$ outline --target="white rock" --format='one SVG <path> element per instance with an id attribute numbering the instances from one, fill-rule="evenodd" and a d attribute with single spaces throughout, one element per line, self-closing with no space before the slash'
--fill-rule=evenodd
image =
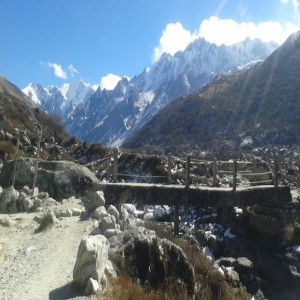
<path id="1" fill-rule="evenodd" d="M 228 228 L 224 233 L 224 237 L 228 237 L 229 239 L 233 239 L 237 236 L 231 233 L 231 228 Z"/>
<path id="2" fill-rule="evenodd" d="M 148 212 L 150 213 L 146 213 L 143 217 L 144 222 L 145 221 L 149 221 L 154 219 L 153 213 L 152 212 Z"/>
<path id="3" fill-rule="evenodd" d="M 121 207 L 121 212 L 120 216 L 123 221 L 125 221 L 129 218 L 129 214 L 126 209 L 122 206 Z"/>
<path id="4" fill-rule="evenodd" d="M 42 192 L 38 194 L 38 198 L 40 199 L 44 199 L 49 198 L 49 194 L 46 192 Z"/>
<path id="5" fill-rule="evenodd" d="M 81 214 L 81 209 L 75 208 L 72 210 L 72 215 L 75 216 L 80 216 Z"/>
<path id="6" fill-rule="evenodd" d="M 95 280 L 91 278 L 89 278 L 85 289 L 85 294 L 88 295 L 95 295 L 98 291 L 100 289 L 100 285 L 99 285 L 98 281 Z"/>
<path id="7" fill-rule="evenodd" d="M 160 220 L 167 215 L 169 211 L 169 207 L 168 206 L 164 206 L 164 207 L 160 205 L 156 205 L 153 214 L 155 220 Z"/>
<path id="8" fill-rule="evenodd" d="M 103 191 L 97 191 L 95 192 L 89 192 L 87 196 L 89 200 L 90 204 L 90 208 L 93 210 L 97 208 L 97 207 L 104 206 L 105 204 L 105 200 Z"/>
<path id="9" fill-rule="evenodd" d="M 135 205 L 126 203 L 122 205 L 123 209 L 124 207 L 125 209 L 128 213 L 133 215 L 135 213 L 136 209 Z"/>
<path id="10" fill-rule="evenodd" d="M 61 213 L 61 217 L 68 217 L 68 212 L 65 210 L 61 210 L 60 213 Z"/>
<path id="11" fill-rule="evenodd" d="M 73 274 L 74 283 L 85 290 L 88 280 L 91 278 L 99 282 L 101 279 L 105 271 L 106 265 L 108 265 L 108 257 L 109 243 L 106 237 L 102 235 L 96 235 L 94 236 L 90 236 L 83 238 L 80 244 L 78 251 L 76 262 L 74 267 Z"/>
<path id="12" fill-rule="evenodd" d="M 99 223 L 99 229 L 102 231 L 100 232 L 104 232 L 108 229 L 116 229 L 116 221 L 114 216 L 112 215 L 106 215 L 108 216 L 103 216 L 100 222 Z"/>
<path id="13" fill-rule="evenodd" d="M 210 247 L 204 247 L 203 249 L 203 253 L 207 258 L 213 262 L 214 261 L 215 261 L 214 255 L 212 254 L 209 248 Z"/>
<path id="14" fill-rule="evenodd" d="M 94 212 L 93 211 L 93 216 L 95 219 L 100 221 L 101 220 L 103 216 L 107 216 L 109 215 L 106 210 L 104 206 L 99 206 L 101 207 L 96 208 Z"/>
<path id="15" fill-rule="evenodd" d="M 107 229 L 103 234 L 107 239 L 108 237 L 108 239 L 121 233 L 122 232 L 118 229 Z"/>
<path id="16" fill-rule="evenodd" d="M 42 206 L 42 200 L 35 198 L 32 199 L 33 205 L 31 208 L 32 211 L 34 211 L 38 208 Z"/>
<path id="17" fill-rule="evenodd" d="M 32 200 L 28 197 L 24 197 L 26 198 L 23 200 L 23 205 L 26 212 L 27 212 L 32 208 L 33 204 Z"/>
<path id="18" fill-rule="evenodd" d="M 27 195 L 29 196 L 30 194 L 30 188 L 28 186 L 24 186 L 21 190 L 23 192 Z"/>
<path id="19" fill-rule="evenodd" d="M 120 216 L 119 212 L 115 206 L 114 205 L 110 205 L 107 210 L 107 212 L 115 217 L 116 221 L 118 221 Z"/>

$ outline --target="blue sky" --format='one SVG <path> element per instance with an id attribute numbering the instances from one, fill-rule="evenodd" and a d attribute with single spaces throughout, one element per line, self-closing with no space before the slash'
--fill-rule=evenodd
<path id="1" fill-rule="evenodd" d="M 22 89 L 31 82 L 40 83 L 45 86 L 62 84 L 80 78 L 91 84 L 99 84 L 102 77 L 104 85 L 118 78 L 108 74 L 133 77 L 152 65 L 163 51 L 173 54 L 178 50 L 183 50 L 189 42 L 198 37 L 203 37 L 212 42 L 229 44 L 248 36 L 281 42 L 293 31 L 300 27 L 300 13 L 299 0 L 177 0 L 0 0 L 0 73 Z"/>

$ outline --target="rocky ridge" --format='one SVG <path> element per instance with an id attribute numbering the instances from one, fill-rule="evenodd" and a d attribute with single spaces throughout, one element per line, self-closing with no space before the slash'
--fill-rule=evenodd
<path id="1" fill-rule="evenodd" d="M 145 124 L 160 110 L 166 105 L 181 96 L 197 91 L 216 75 L 231 72 L 238 69 L 246 68 L 264 59 L 278 47 L 271 43 L 264 43 L 259 40 L 247 40 L 229 47 L 223 45 L 219 47 L 202 39 L 198 39 L 191 43 L 184 51 L 180 51 L 173 56 L 165 53 L 160 58 L 151 68 L 147 68 L 140 74 L 129 80 L 125 76 L 112 91 L 99 89 L 89 97 L 90 93 L 86 94 L 80 93 L 80 101 L 74 101 L 76 108 L 68 109 L 71 96 L 65 97 L 61 89 L 54 87 L 47 89 L 39 85 L 31 85 L 23 90 L 27 95 L 40 104 L 42 109 L 48 112 L 54 112 L 63 116 L 63 121 L 69 133 L 74 135 L 84 141 L 90 143 L 94 142 L 109 145 L 119 146 Z"/>
<path id="2" fill-rule="evenodd" d="M 241 71 L 224 76 L 218 76 L 203 88 L 200 92 L 179 98 L 163 109 L 133 137 L 124 143 L 122 147 L 137 148 L 147 145 L 164 147 L 167 151 L 174 152 L 178 147 L 186 145 L 191 148 L 198 147 L 202 149 L 210 149 L 224 145 L 230 145 L 236 148 L 251 148 L 268 144 L 277 145 L 291 145 L 300 143 L 297 129 L 299 125 L 299 86 L 297 82 L 299 75 L 300 36 L 299 32 L 290 36 L 283 45 L 276 50 L 264 61 L 247 70 Z"/>

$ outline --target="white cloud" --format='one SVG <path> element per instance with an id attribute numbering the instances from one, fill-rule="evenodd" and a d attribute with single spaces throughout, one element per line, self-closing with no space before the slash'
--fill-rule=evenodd
<path id="1" fill-rule="evenodd" d="M 297 15 L 298 11 L 299 4 L 299 0 L 292 0 L 292 6 L 293 4 L 295 14 Z"/>
<path id="2" fill-rule="evenodd" d="M 71 63 L 67 68 L 71 77 L 75 77 L 75 76 L 78 72 L 78 71 Z"/>
<path id="3" fill-rule="evenodd" d="M 283 43 L 289 35 L 300 29 L 289 22 L 284 25 L 278 22 L 269 21 L 256 24 L 252 22 L 246 22 L 238 23 L 231 19 L 220 19 L 214 16 L 203 21 L 200 26 L 198 34 L 199 36 L 204 38 L 208 41 L 215 44 L 220 45 L 222 44 L 229 45 L 242 41 L 248 37 L 252 39 L 258 38 L 265 42 L 273 41 L 279 44 Z"/>
<path id="4" fill-rule="evenodd" d="M 100 85 L 102 89 L 111 90 L 113 90 L 117 84 L 121 79 L 122 78 L 118 76 L 111 73 L 101 78 L 101 80 Z"/>
<path id="5" fill-rule="evenodd" d="M 286 4 L 290 1 L 288 0 L 280 0 L 281 3 Z"/>
<path id="6" fill-rule="evenodd" d="M 258 38 L 265 42 L 273 41 L 279 44 L 282 44 L 290 34 L 300 29 L 299 27 L 289 22 L 284 25 L 278 22 L 269 21 L 267 22 L 261 22 L 256 24 L 252 22 L 246 22 L 238 23 L 231 19 L 220 19 L 215 16 L 213 16 L 208 19 L 203 20 L 198 29 L 193 33 L 183 27 L 180 22 L 168 24 L 163 32 L 158 45 L 153 51 L 153 60 L 157 61 L 160 57 L 162 53 L 166 52 L 173 55 L 178 51 L 186 48 L 188 44 L 197 38 L 201 37 L 210 42 L 219 45 L 223 44 L 227 45 L 231 45 L 249 38 L 253 39 Z M 282 1 L 290 1 L 288 0 L 279 0 Z M 299 4 L 297 0 L 290 0 L 295 1 Z"/>
<path id="7" fill-rule="evenodd" d="M 183 28 L 182 24 L 179 22 L 175 23 L 170 23 L 168 24 L 163 32 L 159 42 L 159 46 L 158 46 L 154 49 L 153 56 L 154 61 L 157 61 L 164 52 L 170 53 L 172 55 L 176 53 L 176 52 L 180 50 L 184 50 L 191 41 L 198 38 L 189 31 Z"/>
<path id="8" fill-rule="evenodd" d="M 67 79 L 68 77 L 67 73 L 64 71 L 61 65 L 54 63 L 50 63 L 50 62 L 46 65 L 48 65 L 48 67 L 53 69 L 54 71 L 54 75 L 59 78 L 63 79 Z"/>

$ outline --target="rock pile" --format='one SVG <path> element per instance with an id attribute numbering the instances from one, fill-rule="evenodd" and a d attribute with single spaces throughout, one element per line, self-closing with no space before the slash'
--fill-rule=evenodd
<path id="1" fill-rule="evenodd" d="M 49 194 L 44 192 L 39 193 L 39 189 L 37 187 L 33 192 L 28 186 L 24 186 L 21 190 L 15 190 L 13 186 L 3 189 L 0 195 L 0 213 L 7 214 L 22 212 L 38 212 L 43 210 L 42 206 L 56 205 L 58 203 L 53 198 L 49 197 Z"/>

